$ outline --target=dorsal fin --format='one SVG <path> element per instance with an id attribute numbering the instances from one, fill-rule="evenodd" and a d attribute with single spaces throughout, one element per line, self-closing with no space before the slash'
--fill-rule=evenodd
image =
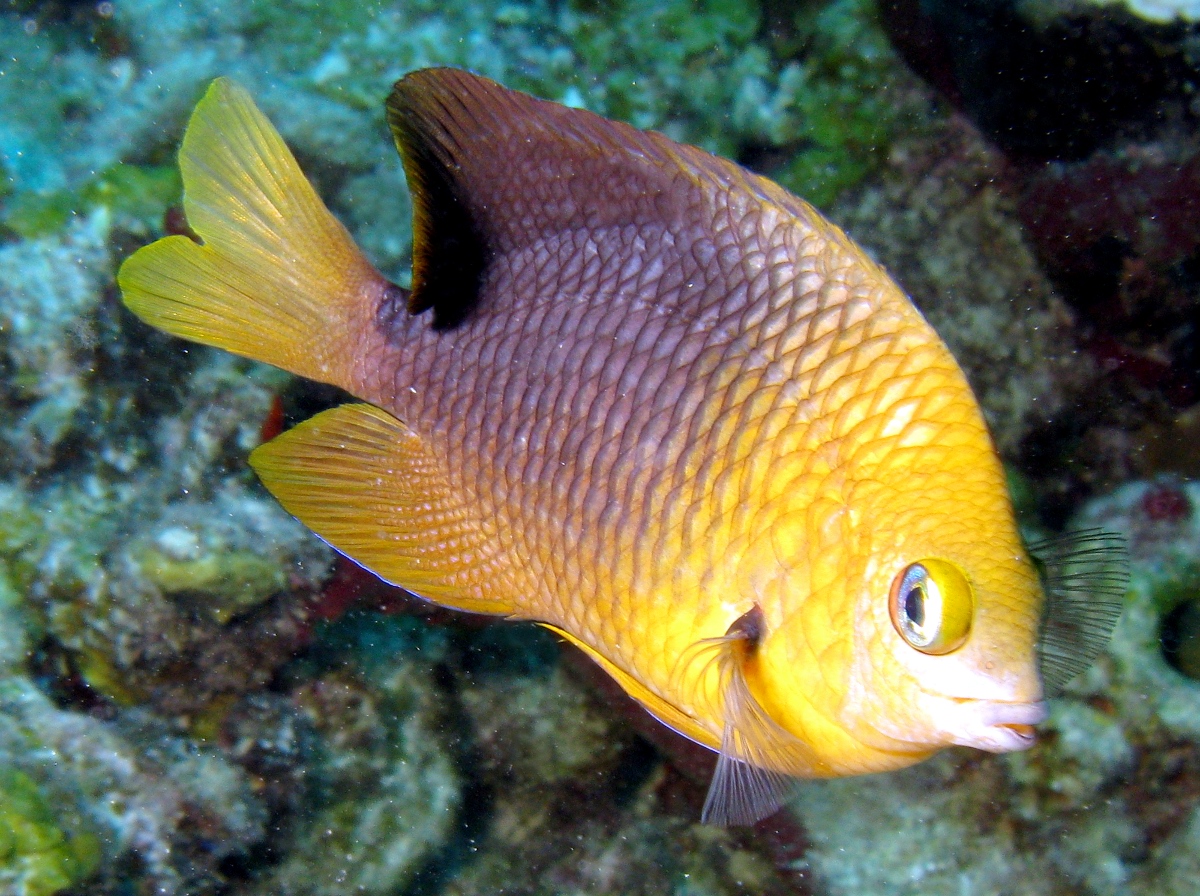
<path id="1" fill-rule="evenodd" d="M 533 244 L 540 236 L 569 229 L 581 231 L 653 221 L 671 227 L 703 178 L 728 183 L 755 181 L 731 163 L 653 133 L 513 91 L 487 79 L 455 69 L 424 69 L 407 75 L 396 84 L 387 102 L 388 119 L 405 167 L 414 204 L 413 290 L 409 307 L 414 313 L 433 308 L 435 328 L 452 327 L 464 320 L 478 302 L 487 267 L 495 255 Z"/>

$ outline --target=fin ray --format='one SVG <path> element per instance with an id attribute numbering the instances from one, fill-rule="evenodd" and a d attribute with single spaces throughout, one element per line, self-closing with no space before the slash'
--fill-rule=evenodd
<path id="1" fill-rule="evenodd" d="M 1105 648 L 1123 609 L 1123 600 L 1129 581 L 1127 548 L 1122 536 L 1100 529 L 1084 529 L 1030 545 L 1030 552 L 1042 569 L 1046 599 L 1038 639 L 1038 660 L 1044 688 L 1048 696 L 1056 695 L 1073 679 L 1086 670 Z"/>
<path id="2" fill-rule="evenodd" d="M 791 779 L 784 775 L 735 758 L 732 746 L 725 743 L 723 737 L 723 743 L 701 814 L 701 823 L 722 826 L 751 825 L 773 814 L 780 809 L 792 784 Z"/>
<path id="3" fill-rule="evenodd" d="M 387 581 L 445 606 L 481 613 L 512 614 L 516 603 L 503 597 L 509 579 L 507 558 L 468 500 L 456 493 L 434 453 L 402 422 L 370 404 L 347 404 L 319 414 L 254 450 L 250 465 L 281 504 L 330 544 Z"/>
<path id="4" fill-rule="evenodd" d="M 733 633 L 712 641 L 722 703 L 721 717 L 723 724 L 719 760 L 702 810 L 702 822 L 720 825 L 749 825 L 778 811 L 792 781 L 782 768 L 795 767 L 797 757 L 802 766 L 819 767 L 820 763 L 811 749 L 776 723 L 753 695 L 744 668 L 749 645 L 743 633 Z"/>
<path id="5" fill-rule="evenodd" d="M 703 807 L 702 822 L 720 825 L 750 825 L 770 815 L 780 808 L 792 783 L 792 775 L 826 776 L 830 768 L 809 745 L 780 726 L 754 695 L 747 671 L 761 633 L 762 623 L 761 609 L 755 606 L 732 624 L 726 635 L 697 642 L 684 655 L 674 675 L 681 684 L 685 678 L 699 685 L 710 678 L 709 668 L 715 668 L 720 705 L 709 714 L 723 720 L 718 763 Z"/>
<path id="6" fill-rule="evenodd" d="M 179 154 L 186 218 L 202 244 L 182 236 L 169 236 L 139 250 L 123 264 L 117 278 L 127 307 L 148 323 L 191 341 L 215 346 L 324 382 L 344 385 L 360 307 L 375 307 L 393 287 L 373 268 L 313 190 L 281 137 L 243 89 L 224 78 L 214 81 L 190 118 Z"/>

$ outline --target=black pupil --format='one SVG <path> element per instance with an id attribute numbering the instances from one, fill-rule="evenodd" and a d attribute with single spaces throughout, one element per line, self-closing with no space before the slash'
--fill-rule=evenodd
<path id="1" fill-rule="evenodd" d="M 923 625 L 925 616 L 923 589 L 918 585 L 911 588 L 906 594 L 904 608 L 906 616 L 914 626 L 919 627 Z"/>

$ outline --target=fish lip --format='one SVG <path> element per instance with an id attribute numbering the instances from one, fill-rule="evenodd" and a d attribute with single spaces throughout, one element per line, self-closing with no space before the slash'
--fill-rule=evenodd
<path id="1" fill-rule="evenodd" d="M 955 743 L 997 753 L 1029 749 L 1035 742 L 1035 726 L 1045 721 L 1048 715 L 1045 701 L 1015 703 L 986 700 L 967 700 L 959 704 L 961 726 Z"/>

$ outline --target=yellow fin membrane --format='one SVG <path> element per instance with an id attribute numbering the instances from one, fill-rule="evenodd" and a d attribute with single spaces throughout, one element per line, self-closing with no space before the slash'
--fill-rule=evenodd
<path id="1" fill-rule="evenodd" d="M 349 358 L 355 307 L 376 307 L 363 298 L 392 287 L 361 254 L 343 227 L 325 208 L 277 132 L 243 89 L 227 79 L 215 80 L 192 114 L 179 154 L 186 218 L 203 243 L 172 235 L 139 250 L 122 265 L 118 278 L 125 304 L 146 322 L 185 339 L 219 347 L 315 379 L 340 385 Z"/>
<path id="2" fill-rule="evenodd" d="M 513 612 L 512 602 L 506 599 L 509 563 L 469 502 L 456 492 L 438 459 L 410 429 L 386 412 L 367 404 L 347 404 L 319 414 L 253 451 L 249 461 L 268 489 L 284 507 L 335 548 L 386 580 L 445 606 L 476 612 L 506 614 Z"/>
<path id="3" fill-rule="evenodd" d="M 566 630 L 552 624 L 538 623 L 581 650 L 619 683 L 626 692 L 650 712 L 656 719 L 689 739 L 714 750 L 718 748 L 716 740 L 693 718 L 649 689 L 636 677 L 618 666 L 605 656 Z"/>

